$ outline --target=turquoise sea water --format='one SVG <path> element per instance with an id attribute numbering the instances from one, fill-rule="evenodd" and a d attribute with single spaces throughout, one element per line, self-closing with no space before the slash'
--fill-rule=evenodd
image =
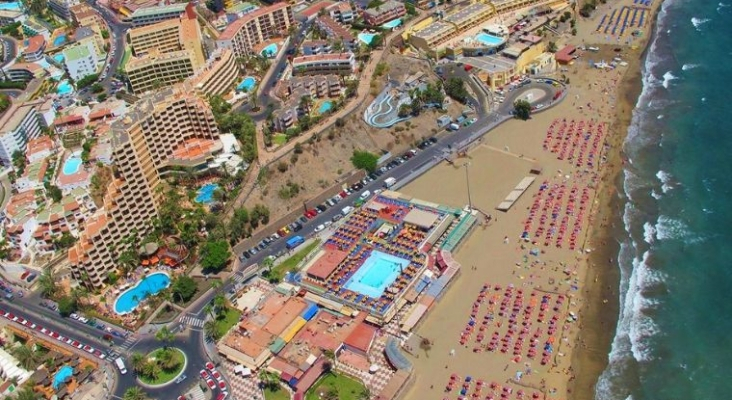
<path id="1" fill-rule="evenodd" d="M 732 325 L 732 303 L 728 295 L 732 282 L 732 243 L 730 195 L 732 191 L 732 140 L 728 119 L 730 68 L 732 61 L 732 3 L 704 0 L 672 0 L 664 2 L 655 38 L 646 58 L 643 93 L 639 99 L 625 145 L 627 157 L 624 187 L 626 202 L 623 218 L 627 235 L 619 238 L 622 247 L 618 258 L 621 270 L 620 317 L 610 356 L 610 363 L 598 382 L 596 399 L 607 400 L 728 399 L 732 390 L 732 381 L 729 376 L 732 347 L 728 344 Z"/>

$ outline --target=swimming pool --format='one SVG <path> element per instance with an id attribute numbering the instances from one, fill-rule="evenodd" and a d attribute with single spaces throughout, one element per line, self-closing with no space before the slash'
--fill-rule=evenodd
<path id="1" fill-rule="evenodd" d="M 60 367 L 58 372 L 54 375 L 53 380 L 52 387 L 56 390 L 69 378 L 73 376 L 73 368 L 67 365 Z"/>
<path id="2" fill-rule="evenodd" d="M 378 298 L 382 295 L 386 288 L 394 282 L 400 274 L 402 270 L 408 266 L 410 262 L 409 260 L 394 256 L 378 251 L 373 251 L 371 254 L 351 278 L 345 284 L 346 289 L 374 298 Z"/>
<path id="3" fill-rule="evenodd" d="M 67 95 L 73 92 L 73 88 L 71 84 L 70 84 L 68 80 L 64 80 L 59 83 L 59 84 L 56 90 L 57 94 L 60 95 Z"/>
<path id="4" fill-rule="evenodd" d="M 61 53 L 60 53 L 53 56 L 54 61 L 55 61 L 58 63 L 63 64 L 64 62 L 64 55 Z"/>
<path id="5" fill-rule="evenodd" d="M 254 87 L 256 83 L 256 79 L 252 76 L 248 76 L 244 78 L 244 80 L 237 86 L 237 90 L 249 92 Z"/>
<path id="6" fill-rule="evenodd" d="M 3 2 L 1 3 L 0 4 L 0 10 L 20 10 L 22 5 L 18 2 Z"/>
<path id="7" fill-rule="evenodd" d="M 62 169 L 62 173 L 67 176 L 72 175 L 78 172 L 82 163 L 81 159 L 78 155 L 74 154 L 65 160 Z"/>
<path id="8" fill-rule="evenodd" d="M 318 110 L 318 112 L 320 115 L 324 114 L 328 112 L 332 109 L 332 102 L 330 101 L 324 101 L 320 106 Z"/>
<path id="9" fill-rule="evenodd" d="M 198 203 L 207 204 L 213 202 L 213 194 L 219 186 L 216 184 L 211 183 L 203 185 L 198 191 L 197 195 L 194 201 Z"/>
<path id="10" fill-rule="evenodd" d="M 375 34 L 362 32 L 358 34 L 358 39 L 362 42 L 368 45 L 370 45 L 373 40 L 374 37 L 378 35 Z"/>
<path id="11" fill-rule="evenodd" d="M 278 48 L 277 44 L 273 43 L 267 46 L 261 51 L 261 55 L 268 57 L 276 57 Z"/>
<path id="12" fill-rule="evenodd" d="M 67 38 L 65 34 L 59 34 L 53 41 L 53 45 L 56 47 L 63 45 L 65 43 L 66 43 Z"/>
<path id="13" fill-rule="evenodd" d="M 158 272 L 149 275 L 141 280 L 133 287 L 123 292 L 117 299 L 114 304 L 114 310 L 118 315 L 126 314 L 132 311 L 146 298 L 151 295 L 154 295 L 166 288 L 170 285 L 170 278 L 165 272 Z"/>
<path id="14" fill-rule="evenodd" d="M 499 37 L 488 34 L 484 32 L 479 32 L 475 37 L 475 39 L 488 46 L 496 46 L 500 45 L 504 42 L 504 38 Z"/>
<path id="15" fill-rule="evenodd" d="M 382 24 L 381 27 L 387 29 L 392 29 L 397 27 L 401 25 L 403 23 L 402 22 L 401 18 L 396 18 L 398 19 L 395 19 L 386 23 Z"/>

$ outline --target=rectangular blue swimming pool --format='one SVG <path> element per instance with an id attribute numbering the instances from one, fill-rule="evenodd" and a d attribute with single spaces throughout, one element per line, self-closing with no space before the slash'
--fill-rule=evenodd
<path id="1" fill-rule="evenodd" d="M 491 35 L 484 32 L 479 32 L 475 37 L 475 39 L 488 46 L 496 46 L 500 45 L 504 42 L 503 38 Z"/>
<path id="2" fill-rule="evenodd" d="M 378 298 L 384 293 L 385 289 L 395 281 L 400 274 L 409 264 L 409 260 L 394 256 L 378 251 L 373 251 L 370 255 L 352 277 L 346 283 L 344 288 L 374 298 Z"/>

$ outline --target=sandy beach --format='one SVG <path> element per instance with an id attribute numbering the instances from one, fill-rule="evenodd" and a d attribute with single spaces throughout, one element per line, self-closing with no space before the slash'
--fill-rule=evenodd
<path id="1" fill-rule="evenodd" d="M 600 53 L 586 54 L 565 72 L 571 83 L 566 101 L 534 116 L 528 121 L 509 121 L 487 135 L 463 157 L 456 158 L 453 166 L 445 162 L 400 191 L 420 198 L 461 207 L 471 203 L 487 216 L 454 256 L 464 266 L 460 276 L 415 333 L 432 341 L 430 350 L 420 350 L 415 363 L 415 380 L 405 399 L 457 399 L 463 387 L 469 398 L 512 398 L 588 399 L 594 397 L 594 386 L 607 361 L 607 356 L 617 317 L 617 269 L 613 261 L 617 254 L 612 231 L 618 227 L 616 184 L 622 165 L 621 147 L 640 88 L 640 61 L 646 37 L 618 53 L 613 45 L 601 45 Z M 496 211 L 496 207 L 536 165 L 543 170 L 534 183 L 507 213 Z M 628 64 L 612 71 L 590 68 L 587 58 L 610 60 L 619 54 Z M 595 43 L 590 26 L 597 23 L 589 19 L 578 37 L 570 39 L 570 44 Z M 470 201 L 466 180 L 470 181 Z"/>

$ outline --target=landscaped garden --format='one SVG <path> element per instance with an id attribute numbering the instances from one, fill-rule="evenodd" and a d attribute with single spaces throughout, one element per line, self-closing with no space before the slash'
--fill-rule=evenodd
<path id="1" fill-rule="evenodd" d="M 138 373 L 138 377 L 143 383 L 151 385 L 161 385 L 172 381 L 181 373 L 185 365 L 185 357 L 182 351 L 176 348 L 168 347 L 170 348 L 160 348 L 148 353 L 141 361 L 133 353 L 132 360 L 132 366 Z"/>
<path id="2" fill-rule="evenodd" d="M 362 383 L 342 374 L 330 372 L 322 376 L 306 394 L 306 400 L 366 400 L 370 398 L 370 392 Z"/>

